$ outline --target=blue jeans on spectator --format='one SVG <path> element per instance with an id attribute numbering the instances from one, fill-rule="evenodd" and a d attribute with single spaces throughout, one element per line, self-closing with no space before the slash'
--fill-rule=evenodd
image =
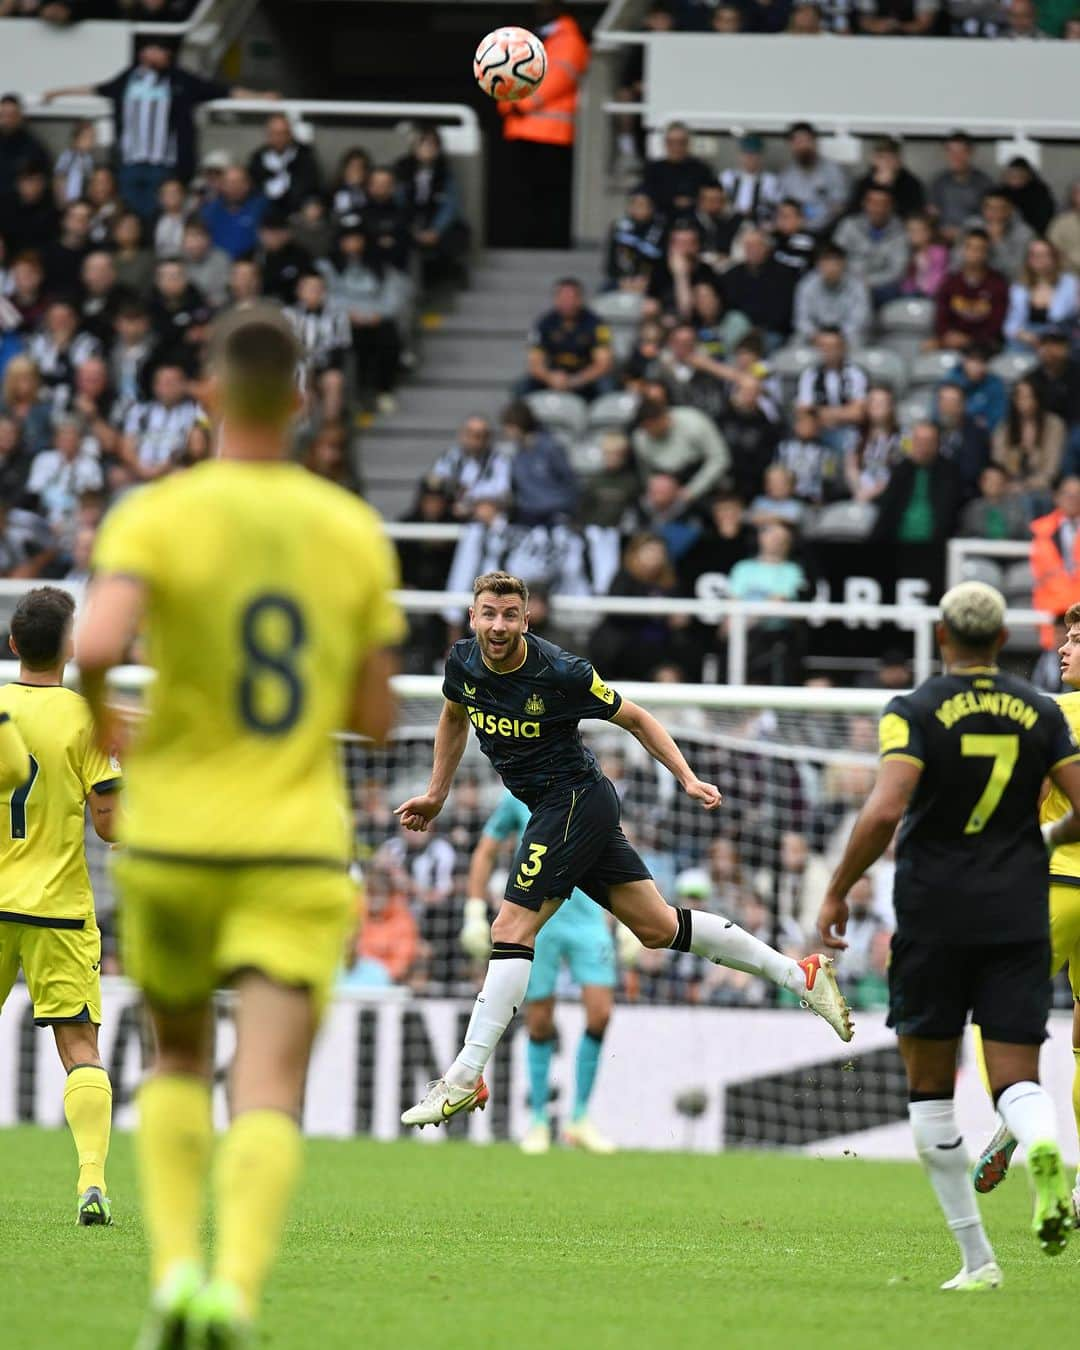
<path id="1" fill-rule="evenodd" d="M 147 163 L 121 164 L 118 174 L 118 185 L 120 197 L 130 209 L 136 212 L 147 226 L 152 222 L 158 211 L 157 195 L 161 184 L 176 173 L 171 166 Z"/>

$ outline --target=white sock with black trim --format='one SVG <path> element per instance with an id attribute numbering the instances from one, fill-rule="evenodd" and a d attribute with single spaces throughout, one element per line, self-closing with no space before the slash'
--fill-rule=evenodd
<path id="1" fill-rule="evenodd" d="M 805 987 L 805 977 L 797 962 L 777 951 L 731 921 L 711 913 L 686 909 L 677 909 L 678 928 L 670 947 L 677 950 L 688 950 L 715 963 L 765 978 L 782 987 L 799 991 Z"/>
<path id="2" fill-rule="evenodd" d="M 956 1123 L 953 1099 L 914 1100 L 909 1103 L 909 1114 L 916 1146 L 949 1227 L 961 1251 L 965 1270 L 973 1271 L 995 1259 L 981 1220 L 976 1195 L 971 1182 L 968 1155 Z"/>
<path id="3" fill-rule="evenodd" d="M 1015 1139 L 1026 1149 L 1037 1143 L 1057 1140 L 1057 1120 L 1052 1100 L 1041 1084 L 1029 1080 L 1012 1084 L 999 1095 L 996 1103 L 998 1112 Z"/>
<path id="4" fill-rule="evenodd" d="M 464 1046 L 445 1076 L 447 1081 L 457 1087 L 470 1088 L 475 1087 L 495 1048 L 524 999 L 532 969 L 533 949 L 524 945 L 496 942 L 493 947 L 484 984 L 476 999 L 466 1034 Z"/>

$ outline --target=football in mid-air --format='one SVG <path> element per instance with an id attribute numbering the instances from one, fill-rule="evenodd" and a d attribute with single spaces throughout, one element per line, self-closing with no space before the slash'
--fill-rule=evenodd
<path id="1" fill-rule="evenodd" d="M 524 28 L 511 26 L 497 29 L 488 34 L 479 44 L 474 59 L 474 75 L 481 89 L 496 100 L 516 101 L 527 97 L 539 88 L 546 74 L 547 60 L 544 45 L 538 37 Z"/>

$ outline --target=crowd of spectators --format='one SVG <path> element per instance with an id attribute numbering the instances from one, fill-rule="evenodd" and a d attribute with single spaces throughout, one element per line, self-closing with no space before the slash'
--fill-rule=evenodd
<path id="1" fill-rule="evenodd" d="M 972 139 L 960 131 L 943 141 L 939 167 L 924 180 L 905 165 L 902 145 L 886 136 L 871 143 L 866 168 L 853 174 L 824 156 L 813 126 L 790 127 L 786 162 L 767 167 L 760 137 L 741 137 L 737 167 L 720 172 L 695 154 L 687 126 L 668 126 L 661 156 L 646 162 L 606 240 L 603 278 L 592 297 L 577 277 L 556 280 L 551 309 L 537 317 L 519 382 L 498 426 L 473 416 L 423 479 L 412 519 L 463 521 L 467 527 L 457 549 L 411 547 L 404 560 L 406 584 L 431 587 L 441 565 L 448 590 L 464 590 L 477 570 L 504 565 L 557 592 L 654 598 L 807 599 L 817 591 L 823 545 L 876 549 L 875 577 L 924 579 L 930 601 L 943 585 L 946 541 L 962 528 L 986 539 L 1024 539 L 1057 509 L 1055 489 L 1080 471 L 1080 290 L 1076 244 L 1080 184 L 1061 202 L 1028 160 L 1013 159 L 995 180 L 979 167 Z M 591 634 L 590 653 L 601 667 L 646 680 L 670 662 L 691 682 L 726 650 L 727 629 L 664 614 L 650 619 L 621 615 L 607 617 Z M 751 679 L 787 682 L 800 676 L 799 633 L 778 620 L 762 617 L 749 630 Z M 425 619 L 412 655 L 418 670 L 437 662 L 448 634 Z"/>
<path id="2" fill-rule="evenodd" d="M 199 0 L 0 0 L 0 17 L 35 18 L 56 27 L 64 27 L 83 20 L 118 20 L 133 22 L 180 24 L 191 18 Z"/>
<path id="3" fill-rule="evenodd" d="M 133 104 L 129 87 L 174 80 L 172 117 L 189 120 L 195 103 L 232 91 L 174 69 L 170 50 L 154 41 L 142 49 L 134 65 L 98 89 L 117 102 L 119 160 L 100 152 L 92 123 L 76 124 L 67 149 L 53 155 L 27 125 L 17 95 L 0 96 L 0 576 L 57 578 L 82 574 L 97 524 L 110 503 L 129 488 L 205 459 L 211 453 L 208 426 L 193 393 L 214 314 L 265 296 L 284 306 L 306 352 L 306 411 L 298 432 L 298 454 L 313 471 L 356 488 L 348 447 L 356 412 L 392 410 L 395 385 L 410 356 L 415 306 L 425 290 L 457 277 L 467 239 L 451 169 L 435 129 L 418 127 L 408 153 L 384 167 L 358 146 L 337 166 L 325 165 L 282 112 L 267 116 L 263 140 L 243 163 L 215 150 L 199 159 L 194 134 L 143 138 L 142 148 L 123 132 Z"/>
<path id="4" fill-rule="evenodd" d="M 1080 39 L 1080 17 L 1072 0 L 651 0 L 643 24 L 651 32 L 792 33 L 800 35 L 954 37 L 1021 40 Z M 627 68 L 628 84 L 640 78 L 639 65 L 632 62 Z"/>

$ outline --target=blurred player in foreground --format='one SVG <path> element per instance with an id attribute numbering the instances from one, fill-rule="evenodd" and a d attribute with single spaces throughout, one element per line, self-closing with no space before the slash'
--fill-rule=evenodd
<path id="1" fill-rule="evenodd" d="M 20 661 L 19 680 L 0 688 L 0 790 L 3 814 L 0 824 L 0 1006 L 9 993 L 22 966 L 38 1027 L 51 1026 L 66 1076 L 64 1112 L 75 1141 L 79 1162 L 77 1222 L 85 1227 L 112 1223 L 105 1173 L 111 1128 L 112 1088 L 99 1054 L 101 940 L 85 854 L 85 811 L 88 803 L 95 831 L 107 842 L 114 838 L 120 781 L 119 763 L 97 747 L 90 708 L 80 695 L 63 687 L 64 668 L 71 655 L 74 602 L 66 591 L 43 585 L 22 596 L 11 619 L 10 649 Z"/>
<path id="2" fill-rule="evenodd" d="M 580 990 L 586 1021 L 576 1056 L 574 1101 L 571 1116 L 564 1128 L 564 1142 L 589 1152 L 608 1154 L 615 1148 L 589 1120 L 587 1112 L 598 1069 L 601 1046 L 612 1013 L 616 975 L 614 940 L 602 911 L 576 888 L 537 935 L 532 969 L 526 993 L 525 1017 L 528 1034 L 527 1055 L 532 1123 L 521 1143 L 522 1151 L 531 1154 L 547 1153 L 551 1143 L 549 1072 L 555 1044 L 554 1003 L 559 968 L 564 958 Z M 474 959 L 487 959 L 492 951 L 486 894 L 500 845 L 519 839 L 529 824 L 530 810 L 507 790 L 485 825 L 471 860 L 468 882 L 469 894 L 460 944 Z"/>
<path id="3" fill-rule="evenodd" d="M 390 648 L 402 638 L 402 620 L 390 597 L 396 567 L 376 516 L 364 503 L 288 461 L 292 421 L 301 404 L 295 377 L 301 353 L 287 320 L 267 305 L 227 315 L 215 332 L 203 397 L 219 430 L 219 457 L 133 493 L 106 519 L 94 557 L 95 573 L 76 644 L 84 685 L 100 723 L 106 723 L 105 672 L 120 661 L 141 624 L 157 676 L 130 760 L 130 808 L 123 833 L 127 847 L 118 867 L 125 970 L 143 991 L 157 1035 L 157 1063 L 139 1092 L 137 1142 L 143 1204 L 152 1256 L 153 1296 L 140 1347 L 247 1345 L 264 1281 L 276 1251 L 301 1160 L 300 1109 L 310 1050 L 353 913 L 346 798 L 332 732 L 347 727 L 381 741 L 393 722 Z M 212 1190 L 217 1224 L 212 1278 L 205 1283 L 201 1230 L 211 1151 L 212 992 L 226 982 L 235 990 L 236 1052 L 230 1075 L 231 1124 L 217 1151 Z"/>
<path id="4" fill-rule="evenodd" d="M 481 749 L 512 793 L 532 811 L 512 864 L 502 904 L 491 928 L 493 947 L 484 985 L 476 1001 L 463 1049 L 448 1071 L 401 1120 L 410 1125 L 438 1124 L 458 1113 L 484 1107 L 489 1094 L 481 1074 L 527 992 L 537 933 L 576 886 L 626 925 L 645 947 L 692 951 L 717 963 L 762 976 L 793 992 L 847 1042 L 852 1036 L 850 1016 L 828 957 L 812 956 L 801 962 L 785 957 L 721 916 L 667 905 L 644 864 L 621 831 L 618 794 L 580 738 L 579 722 L 589 717 L 611 721 L 631 734 L 675 776 L 686 793 L 709 812 L 721 805 L 720 790 L 696 777 L 673 739 L 657 719 L 607 686 L 589 662 L 528 633 L 528 589 L 523 581 L 502 572 L 476 578 L 470 620 L 474 636 L 456 642 L 447 660 L 443 688 L 444 704 L 436 732 L 433 769 L 427 792 L 403 803 L 396 811 L 406 829 L 423 831 L 444 807 L 473 723 Z"/>
<path id="5" fill-rule="evenodd" d="M 1051 979 L 1067 965 L 1074 999 L 1072 1036 L 1075 1061 L 1072 1100 L 1077 1132 L 1080 1137 L 1080 844 L 1055 848 L 1050 857 L 1050 893 Z M 1075 736 L 1080 740 L 1080 606 L 1078 602 L 1065 613 L 1066 637 L 1059 651 L 1062 681 L 1072 692 L 1060 696 L 1057 700 Z M 974 1173 L 975 1189 L 981 1193 L 992 1191 L 1005 1177 L 1018 1141 L 1003 1121 L 978 1160 Z M 1054 823 L 1068 814 L 1070 802 L 1058 787 L 1051 784 L 1042 804 L 1040 816 L 1046 834 Z M 1072 1193 L 1073 1217 L 1080 1223 L 1080 1175 L 1079 1171 Z"/>
<path id="6" fill-rule="evenodd" d="M 827 947 L 844 949 L 848 891 L 885 851 L 900 820 L 894 892 L 897 925 L 891 948 L 889 1024 L 896 1029 L 909 1083 L 909 1112 L 917 1149 L 962 1254 L 963 1268 L 942 1289 L 987 1290 L 999 1286 L 1002 1277 L 981 1221 L 952 1102 L 962 1032 L 969 1013 L 982 1028 L 986 1065 L 997 1109 L 1013 1135 L 1025 1146 L 1034 1194 L 1033 1229 L 1047 1255 L 1063 1251 L 1072 1222 L 1068 1183 L 1057 1142 L 1053 1103 L 1038 1081 L 1038 1061 L 1050 1009 L 1047 846 L 1080 841 L 1080 751 L 1058 705 L 1026 682 L 996 669 L 995 658 L 1006 640 L 1003 596 L 983 583 L 967 582 L 945 594 L 936 631 L 946 671 L 889 703 L 880 724 L 881 767 L 875 787 L 859 815 L 819 914 L 819 930 Z M 1047 773 L 1070 808 L 1042 841 L 1037 802 Z"/>

